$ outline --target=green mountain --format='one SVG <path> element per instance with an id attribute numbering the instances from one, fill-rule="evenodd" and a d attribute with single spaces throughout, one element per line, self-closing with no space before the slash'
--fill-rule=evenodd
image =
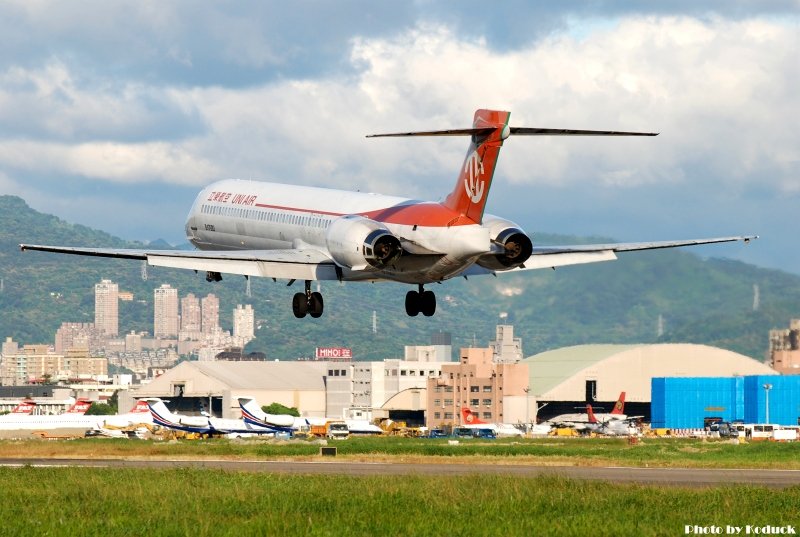
<path id="1" fill-rule="evenodd" d="M 800 277 L 729 260 L 700 258 L 687 250 L 669 250 L 623 254 L 613 262 L 479 278 L 453 280 L 431 287 L 437 294 L 438 303 L 436 316 L 409 318 L 404 313 L 404 297 L 409 286 L 391 283 L 367 284 L 321 282 L 326 305 L 322 319 L 294 319 L 290 308 L 292 294 L 302 289 L 300 282 L 289 288 L 286 281 L 256 278 L 251 281 L 252 299 L 246 296 L 246 280 L 240 276 L 224 276 L 222 283 L 207 283 L 202 273 L 149 267 L 144 281 L 140 262 L 19 251 L 18 243 L 122 247 L 142 246 L 32 210 L 18 197 L 0 196 L 0 337 L 10 336 L 22 343 L 52 342 L 60 322 L 92 322 L 94 317 L 94 284 L 105 277 L 136 296 L 134 301 L 120 303 L 120 331 L 152 331 L 152 291 L 164 282 L 178 288 L 181 296 L 191 292 L 200 297 L 212 292 L 219 295 L 221 324 L 229 329 L 235 304 L 253 304 L 258 322 L 257 339 L 245 350 L 265 352 L 269 358 L 293 358 L 313 355 L 316 346 L 349 346 L 358 360 L 402 357 L 403 345 L 428 344 L 432 332 L 451 331 L 454 349 L 474 343 L 482 347 L 494 338 L 496 324 L 513 324 L 527 355 L 558 347 L 586 343 L 620 343 L 689 342 L 709 344 L 763 359 L 767 350 L 769 329 L 786 326 L 800 306 Z M 583 242 L 578 238 L 539 234 L 533 237 L 539 245 Z M 754 288 L 757 284 L 760 296 L 759 309 L 753 310 Z M 373 333 L 373 310 L 378 321 Z"/>

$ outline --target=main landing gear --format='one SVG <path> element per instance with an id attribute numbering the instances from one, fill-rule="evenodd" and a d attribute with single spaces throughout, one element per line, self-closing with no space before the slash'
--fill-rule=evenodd
<path id="1" fill-rule="evenodd" d="M 321 293 L 317 292 L 311 292 L 311 281 L 305 280 L 305 293 L 297 293 L 293 296 L 292 305 L 293 314 L 298 318 L 303 318 L 308 314 L 313 318 L 318 318 L 322 315 L 324 305 Z"/>
<path id="2" fill-rule="evenodd" d="M 435 294 L 431 291 L 424 291 L 422 284 L 419 284 L 419 291 L 409 291 L 406 296 L 405 303 L 405 307 L 407 315 L 412 316 L 416 316 L 420 313 L 428 317 L 434 315 L 436 308 L 436 299 Z"/>

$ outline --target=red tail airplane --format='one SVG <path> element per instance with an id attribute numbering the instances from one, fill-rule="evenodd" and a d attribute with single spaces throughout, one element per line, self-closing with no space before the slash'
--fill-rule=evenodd
<path id="1" fill-rule="evenodd" d="M 675 241 L 534 247 L 528 234 L 514 222 L 484 213 L 500 149 L 510 135 L 603 136 L 655 136 L 655 133 L 509 127 L 509 111 L 476 110 L 471 128 L 373 135 L 378 136 L 468 136 L 471 142 L 453 188 L 442 204 L 377 194 L 241 180 L 222 180 L 202 189 L 191 209 L 185 227 L 188 240 L 198 248 L 195 252 L 135 249 L 82 248 L 21 244 L 21 249 L 82 255 L 145 260 L 150 265 L 205 271 L 207 281 L 220 281 L 223 273 L 288 279 L 290 285 L 297 280 L 305 281 L 305 291 L 293 295 L 292 307 L 295 317 L 320 317 L 324 311 L 322 294 L 310 291 L 313 280 L 364 281 L 394 281 L 417 286 L 405 295 L 406 314 L 432 316 L 437 308 L 435 294 L 423 286 L 452 278 L 614 260 L 617 252 L 675 247 L 700 244 L 750 240 L 756 236 L 739 236 Z"/>

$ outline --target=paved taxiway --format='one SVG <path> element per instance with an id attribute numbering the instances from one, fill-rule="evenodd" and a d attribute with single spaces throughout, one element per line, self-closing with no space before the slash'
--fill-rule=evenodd
<path id="1" fill-rule="evenodd" d="M 800 470 L 730 469 L 597 467 L 559 466 L 540 466 L 505 464 L 450 464 L 434 463 L 426 464 L 336 461 L 243 461 L 221 460 L 156 460 L 33 458 L 1 458 L 0 466 L 136 468 L 164 469 L 173 468 L 207 468 L 234 471 L 310 475 L 352 475 L 356 476 L 399 475 L 449 476 L 456 475 L 510 475 L 520 477 L 553 476 L 624 483 L 652 484 L 695 487 L 743 484 L 780 488 L 800 485 Z"/>

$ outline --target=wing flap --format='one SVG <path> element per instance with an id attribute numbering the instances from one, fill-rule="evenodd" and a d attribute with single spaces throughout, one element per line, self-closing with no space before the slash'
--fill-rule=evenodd
<path id="1" fill-rule="evenodd" d="M 314 249 L 219 251 L 199 251 L 92 248 L 82 248 L 21 244 L 20 248 L 24 251 L 28 250 L 87 256 L 146 260 L 148 265 L 173 268 L 285 279 L 324 280 L 337 280 L 336 266 L 330 257 L 323 252 Z"/>

